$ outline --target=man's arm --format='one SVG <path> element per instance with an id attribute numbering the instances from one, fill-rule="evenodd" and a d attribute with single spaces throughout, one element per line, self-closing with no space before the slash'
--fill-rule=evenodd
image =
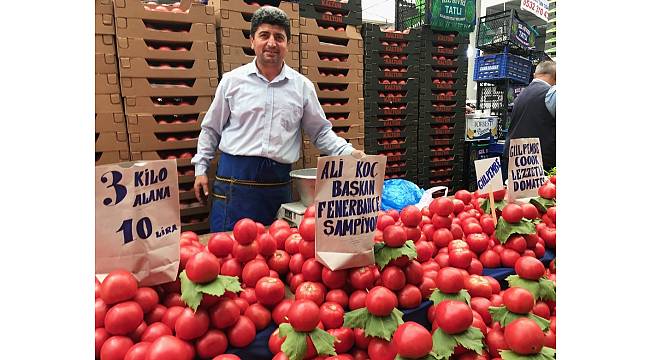
<path id="1" fill-rule="evenodd" d="M 548 110 L 555 119 L 556 115 L 556 87 L 554 84 L 548 91 L 545 97 L 545 103 Z"/>
<path id="2" fill-rule="evenodd" d="M 196 198 L 201 201 L 205 200 L 201 196 L 201 191 L 206 197 L 209 194 L 207 172 L 210 162 L 214 157 L 220 141 L 222 131 L 230 116 L 230 109 L 225 96 L 225 82 L 221 82 L 217 88 L 214 99 L 205 115 L 201 125 L 201 131 L 198 140 L 196 155 L 192 158 L 191 162 L 195 167 L 195 181 L 194 188 Z"/>

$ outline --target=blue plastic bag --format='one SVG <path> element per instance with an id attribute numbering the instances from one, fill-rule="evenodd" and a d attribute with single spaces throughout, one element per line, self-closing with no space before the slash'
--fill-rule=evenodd
<path id="1" fill-rule="evenodd" d="M 400 211 L 405 207 L 409 205 L 414 205 L 418 203 L 426 190 L 420 188 L 415 184 L 409 181 L 401 179 L 390 179 L 384 181 L 382 197 L 381 209 L 385 211 L 393 209 Z"/>

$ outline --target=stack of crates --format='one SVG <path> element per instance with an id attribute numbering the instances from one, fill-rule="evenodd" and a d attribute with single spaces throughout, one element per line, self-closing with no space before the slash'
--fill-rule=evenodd
<path id="1" fill-rule="evenodd" d="M 99 165 L 130 161 L 128 139 L 124 111 L 120 90 L 115 30 L 115 19 L 112 0 L 95 0 L 95 130 L 95 164 Z"/>
<path id="2" fill-rule="evenodd" d="M 160 5 L 144 3 L 139 0 L 114 0 L 114 5 L 121 90 L 124 101 L 131 159 L 138 160 L 176 159 L 178 166 L 182 231 L 206 232 L 209 228 L 209 204 L 201 204 L 195 197 L 193 189 L 194 177 L 194 167 L 189 161 L 196 154 L 200 125 L 211 103 L 218 84 L 216 33 L 214 8 L 187 0 L 175 5 Z"/>
<path id="3" fill-rule="evenodd" d="M 468 61 L 467 52 L 469 36 L 451 32 L 434 31 L 427 27 L 422 27 L 421 42 L 422 40 L 419 75 L 418 162 L 418 185 L 426 189 L 435 186 L 448 186 L 452 192 L 463 187 L 465 156 L 464 152 L 465 112 Z"/>
<path id="4" fill-rule="evenodd" d="M 291 27 L 291 38 L 289 39 L 288 50 L 285 61 L 290 67 L 297 70 L 299 66 L 299 7 L 297 3 L 287 1 L 269 0 L 209 0 L 208 5 L 214 7 L 216 15 L 218 31 L 219 57 L 220 74 L 223 74 L 236 68 L 249 63 L 254 60 L 255 54 L 251 46 L 251 22 L 253 13 L 262 6 L 269 5 L 282 9 L 290 17 Z"/>
<path id="5" fill-rule="evenodd" d="M 363 73 L 364 69 L 363 54 L 363 42 L 359 28 L 361 24 L 361 0 L 350 0 L 346 2 L 319 0 L 300 1 L 300 72 L 314 83 L 319 101 L 328 120 L 332 123 L 333 131 L 353 145 L 355 149 L 364 150 L 364 124 Z M 316 167 L 320 152 L 310 143 L 310 139 L 303 136 L 303 168 Z"/>
<path id="6" fill-rule="evenodd" d="M 379 154 L 387 156 L 385 179 L 401 178 L 416 183 L 418 174 L 417 163 L 418 98 L 418 70 L 421 29 L 412 29 L 402 32 L 372 24 L 365 24 L 363 29 L 365 60 L 364 84 L 365 100 L 365 150 L 367 154 Z"/>

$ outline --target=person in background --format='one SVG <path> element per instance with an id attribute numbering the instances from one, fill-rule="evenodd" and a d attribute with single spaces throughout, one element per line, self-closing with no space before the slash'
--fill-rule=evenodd
<path id="1" fill-rule="evenodd" d="M 556 92 L 555 88 L 556 82 L 556 63 L 552 61 L 543 61 L 537 65 L 532 82 L 517 96 L 514 103 L 511 118 L 511 122 L 505 144 L 503 156 L 504 179 L 507 178 L 508 154 L 510 140 L 520 138 L 539 138 L 541 147 L 544 169 L 548 171 L 556 166 Z"/>
<path id="2" fill-rule="evenodd" d="M 299 160 L 302 142 L 301 129 L 309 137 L 317 149 L 329 155 L 351 155 L 361 159 L 365 154 L 334 133 L 318 100 L 313 83 L 304 76 L 286 65 L 284 61 L 290 37 L 290 21 L 286 13 L 276 7 L 264 6 L 253 14 L 251 25 L 251 47 L 257 55 L 252 62 L 224 74 L 209 108 L 201 125 L 196 154 L 191 161 L 195 168 L 194 194 L 202 203 L 209 194 L 214 198 L 210 216 L 210 232 L 230 231 L 241 218 L 249 218 L 268 226 L 275 218 L 281 204 L 291 202 L 291 186 L 289 173 L 291 164 Z M 218 147 L 221 153 L 213 189 L 209 190 L 207 171 Z"/>

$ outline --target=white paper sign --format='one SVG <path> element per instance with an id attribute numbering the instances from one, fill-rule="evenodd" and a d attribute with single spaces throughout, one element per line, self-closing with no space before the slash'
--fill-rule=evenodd
<path id="1" fill-rule="evenodd" d="M 465 141 L 489 140 L 491 136 L 496 138 L 497 132 L 498 118 L 494 116 L 484 116 L 477 114 L 473 114 L 469 115 L 466 115 L 466 128 Z"/>
<path id="2" fill-rule="evenodd" d="M 503 179 L 501 169 L 501 160 L 498 156 L 493 158 L 482 159 L 474 161 L 477 180 L 477 186 L 480 194 L 490 193 L 490 191 L 494 192 L 503 189 Z"/>
<path id="3" fill-rule="evenodd" d="M 508 198 L 511 203 L 517 199 L 537 196 L 538 188 L 542 186 L 546 180 L 542 160 L 541 147 L 538 138 L 521 138 L 519 139 L 511 139 L 508 151 L 509 156 L 508 173 Z"/>
<path id="4" fill-rule="evenodd" d="M 526 10 L 530 12 L 547 22 L 548 22 L 549 0 L 521 0 L 521 4 L 520 7 L 522 10 Z"/>

